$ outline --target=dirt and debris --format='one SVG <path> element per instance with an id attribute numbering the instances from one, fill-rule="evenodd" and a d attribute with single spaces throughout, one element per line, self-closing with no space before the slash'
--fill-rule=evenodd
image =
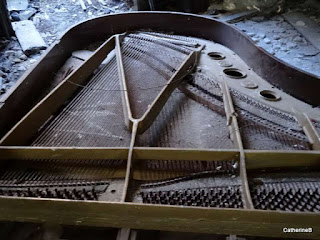
<path id="1" fill-rule="evenodd" d="M 8 0 L 7 2 L 7 6 L 9 11 L 12 11 L 19 10 L 17 11 L 24 10 L 28 7 L 28 0 Z"/>
<path id="2" fill-rule="evenodd" d="M 84 20 L 100 16 L 112 13 L 117 13 L 129 11 L 132 9 L 127 2 L 123 1 L 115 0 L 97 0 L 83 1 L 86 7 L 85 10 L 81 7 L 80 1 L 76 0 L 58 0 L 53 3 L 49 0 L 43 1 L 35 1 L 31 2 L 31 6 L 39 10 L 39 12 L 32 18 L 33 22 L 43 38 L 49 45 L 63 34 L 67 29 L 76 24 Z"/>
<path id="3" fill-rule="evenodd" d="M 285 2 L 284 0 L 270 0 L 266 1 L 256 0 L 241 0 L 243 1 L 235 0 L 223 0 L 223 5 L 224 9 L 229 11 L 236 10 L 242 10 L 242 11 L 255 9 L 262 12 L 267 13 L 279 13 L 284 10 Z"/>
<path id="4" fill-rule="evenodd" d="M 48 47 L 44 41 L 35 27 L 32 21 L 28 20 L 22 20 L 24 21 L 13 22 L 12 26 L 16 36 L 23 51 L 27 56 L 30 56 L 35 53 L 39 53 L 41 51 L 39 50 L 44 50 Z"/>
<path id="5" fill-rule="evenodd" d="M 285 14 L 283 14 L 284 19 L 289 23 L 300 33 L 316 48 L 320 51 L 320 31 L 318 23 L 317 23 L 304 14 L 299 12 L 289 12 Z"/>
<path id="6" fill-rule="evenodd" d="M 16 37 L 12 37 L 11 40 L 2 40 L 0 43 L 0 50 L 2 48 L 0 58 L 0 94 L 4 94 L 7 90 L 11 88 L 20 76 L 34 63 L 35 63 L 40 56 L 40 54 L 36 55 L 29 59 L 23 52 L 18 42 Z"/>
<path id="7" fill-rule="evenodd" d="M 263 48 L 276 57 L 296 67 L 319 76 L 320 76 L 320 70 L 318 66 L 320 65 L 320 51 L 317 49 L 302 36 L 295 28 L 285 21 L 282 16 L 276 16 L 271 18 L 263 19 L 256 17 L 241 22 L 235 23 L 235 26 L 245 32 L 259 46 Z"/>
<path id="8" fill-rule="evenodd" d="M 251 37 L 254 42 L 276 57 L 290 64 L 303 70 L 314 74 L 320 76 L 320 51 L 316 48 L 290 24 L 283 18 L 282 13 L 299 11 L 303 13 L 318 25 L 320 30 L 320 8 L 318 0 L 299 0 L 289 6 L 282 1 L 278 1 L 282 8 L 279 14 L 274 11 L 259 12 L 253 16 L 246 16 L 246 19 L 239 19 L 239 21 L 233 24 L 235 26 Z M 31 20 L 48 47 L 56 40 L 69 28 L 75 24 L 88 19 L 108 14 L 123 12 L 132 11 L 133 7 L 130 1 L 118 0 L 59 0 L 55 1 L 45 0 L 29 0 L 28 6 L 16 6 L 16 10 L 10 12 L 11 20 L 16 21 Z M 6 92 L 17 80 L 40 56 L 43 52 L 43 49 L 37 54 L 27 57 L 23 52 L 15 36 L 10 40 L 0 40 L 0 95 Z M 223 8 L 223 4 L 216 5 L 216 1 L 212 1 L 213 3 L 204 14 L 213 16 L 218 14 L 228 16 L 229 13 Z M 302 21 L 296 24 L 306 24 Z M 11 0 L 7 2 L 15 2 L 15 0 Z M 230 3 L 233 1 L 224 1 Z"/>
<path id="9" fill-rule="evenodd" d="M 275 56 L 276 57 L 298 68 L 310 73 L 320 76 L 320 50 L 318 49 L 296 30 L 296 28 L 286 21 L 284 17 L 285 13 L 284 14 L 273 16 L 257 16 L 235 23 L 234 25 L 251 37 L 256 44 Z M 316 2 L 320 1 L 312 1 L 310 0 L 305 3 L 297 4 L 297 3 L 293 6 L 289 6 L 286 12 L 299 15 L 303 14 L 308 20 L 314 22 L 313 27 L 310 31 L 314 33 L 318 32 L 318 36 L 320 36 L 320 7 L 315 7 Z M 296 24 L 302 26 L 306 24 L 304 21 L 297 21 Z M 320 43 L 320 38 L 318 40 Z"/>
<path id="10" fill-rule="evenodd" d="M 28 5 L 24 4 L 28 0 L 22 1 L 8 0 L 11 9 L 10 14 L 12 23 L 27 20 L 31 20 L 47 46 L 49 46 L 63 34 L 70 27 L 84 20 L 112 13 L 118 13 L 132 10 L 132 6 L 127 1 L 115 0 L 82 0 L 86 7 L 84 11 L 78 0 L 58 0 L 54 1 L 48 0 L 30 0 Z M 40 57 L 43 52 L 44 47 L 42 46 L 35 51 L 31 51 L 30 56 L 26 56 L 21 47 L 16 37 L 13 37 L 9 40 L 0 39 L 0 95 L 6 93 L 14 84 L 26 70 L 30 68 Z"/>
<path id="11" fill-rule="evenodd" d="M 37 9 L 30 7 L 26 9 L 21 11 L 12 11 L 10 15 L 13 22 L 16 21 L 28 20 L 32 17 L 37 13 Z"/>
<path id="12" fill-rule="evenodd" d="M 226 0 L 217 4 L 212 4 L 204 14 L 225 22 L 232 22 L 234 26 L 240 29 L 246 34 L 259 46 L 279 59 L 307 72 L 320 76 L 320 52 L 315 43 L 320 43 L 320 7 L 319 0 L 312 0 L 286 1 L 268 1 L 265 5 L 258 8 L 253 7 L 257 1 L 253 0 L 242 1 Z M 301 26 L 306 29 L 312 34 L 309 38 L 303 35 L 290 23 L 284 18 L 287 13 L 299 17 L 304 16 L 305 21 L 300 20 L 294 24 Z M 273 2 L 277 8 L 281 6 L 281 12 L 274 11 L 274 8 L 268 8 L 264 11 L 259 11 L 269 6 Z M 225 12 L 227 5 L 234 5 L 232 11 Z M 256 9 L 255 13 L 253 10 L 248 11 L 248 9 Z M 260 4 L 264 4 L 265 1 L 260 1 Z M 247 3 L 246 7 L 242 4 Z"/>

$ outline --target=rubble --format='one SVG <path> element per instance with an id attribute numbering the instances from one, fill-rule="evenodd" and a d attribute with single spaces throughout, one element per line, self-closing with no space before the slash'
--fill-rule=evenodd
<path id="1" fill-rule="evenodd" d="M 39 53 L 41 49 L 42 50 L 46 49 L 47 47 L 46 43 L 44 41 L 35 27 L 32 21 L 26 20 L 25 21 L 13 22 L 13 28 L 20 44 L 22 49 L 27 56 L 29 56 L 35 53 Z"/>
<path id="2" fill-rule="evenodd" d="M 0 39 L 0 45 L 3 49 L 0 53 L 0 76 L 1 80 L 0 95 L 5 93 L 16 81 L 24 72 L 30 65 L 30 60 L 22 51 L 16 38 L 12 37 L 11 41 L 6 40 L 2 41 Z M 33 56 L 34 59 L 37 56 Z"/>
<path id="3" fill-rule="evenodd" d="M 247 34 L 258 45 L 276 57 L 298 68 L 316 75 L 320 76 L 320 70 L 318 66 L 320 65 L 320 51 L 316 48 L 305 38 L 291 25 L 281 16 L 277 16 L 265 18 L 262 22 L 260 18 L 252 18 L 233 24 Z"/>
<path id="4" fill-rule="evenodd" d="M 7 0 L 7 6 L 9 11 L 18 11 L 27 9 L 29 4 L 28 0 Z"/>
<path id="5" fill-rule="evenodd" d="M 284 10 L 285 1 L 283 0 L 270 0 L 266 1 L 256 0 L 244 0 L 240 1 L 236 0 L 224 0 L 223 2 L 223 6 L 225 10 L 230 11 L 238 10 L 239 11 L 251 10 L 254 9 L 264 13 L 278 13 Z M 263 17 L 257 17 L 256 20 L 259 21 L 263 21 Z"/>
<path id="6" fill-rule="evenodd" d="M 283 14 L 283 16 L 286 20 L 288 22 L 300 33 L 316 48 L 320 50 L 320 31 L 315 31 L 315 29 L 319 28 L 319 25 L 307 16 L 302 13 L 298 12 L 288 12 L 290 13 Z"/>
<path id="7" fill-rule="evenodd" d="M 28 20 L 33 16 L 36 14 L 37 10 L 35 8 L 31 8 L 31 7 L 25 10 L 17 12 L 15 11 L 11 13 L 11 17 L 13 21 L 17 21 Z"/>
<path id="8" fill-rule="evenodd" d="M 264 38 L 263 41 L 267 44 L 271 44 L 271 40 L 268 38 Z"/>
<path id="9" fill-rule="evenodd" d="M 21 21 L 30 20 L 33 24 L 32 28 L 37 30 L 43 40 L 36 48 L 32 48 L 31 52 L 27 51 L 28 57 L 24 54 L 17 40 L 14 36 L 9 40 L 4 40 L 0 39 L 0 75 L 1 79 L 0 90 L 0 95 L 6 92 L 30 66 L 36 62 L 45 47 L 50 45 L 57 39 L 70 27 L 75 24 L 90 18 L 104 15 L 112 13 L 117 13 L 125 11 L 131 11 L 131 7 L 125 2 L 114 0 L 83 0 L 87 10 L 84 12 L 78 0 L 67 0 L 69 1 L 59 0 L 54 1 L 48 0 L 37 1 L 19 0 L 7 0 L 9 6 L 11 21 L 21 25 Z M 30 28 L 24 35 L 25 38 L 30 38 Z"/>
<path id="10" fill-rule="evenodd" d="M 9 15 L 11 16 L 11 20 L 14 21 L 20 21 L 21 20 L 20 16 L 18 12 L 13 12 Z"/>

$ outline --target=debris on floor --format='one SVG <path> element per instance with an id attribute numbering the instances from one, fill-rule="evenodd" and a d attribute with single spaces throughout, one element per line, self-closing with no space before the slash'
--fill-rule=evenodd
<path id="1" fill-rule="evenodd" d="M 256 44 L 275 56 L 276 57 L 298 68 L 316 75 L 320 76 L 320 71 L 319 67 L 320 61 L 320 51 L 316 48 L 302 35 L 290 24 L 280 15 L 268 18 L 261 16 L 259 16 L 233 24 L 247 34 Z M 319 25 L 318 29 L 320 29 Z"/>
<path id="2" fill-rule="evenodd" d="M 302 13 L 296 12 L 288 12 L 290 13 L 283 14 L 283 16 L 287 22 L 288 22 L 299 32 L 315 47 L 319 50 L 320 50 L 320 27 L 319 29 L 317 23 Z M 318 28 L 318 31 L 314 31 L 317 29 Z"/>
<path id="3" fill-rule="evenodd" d="M 16 11 L 25 10 L 28 6 L 29 5 L 28 0 L 7 0 L 7 6 L 9 11 Z"/>
<path id="4" fill-rule="evenodd" d="M 0 41 L 0 49 L 2 48 L 0 56 L 0 63 L 1 61 L 0 68 L 0 94 L 4 94 L 9 89 L 13 86 L 16 81 L 32 64 L 36 62 L 40 55 L 36 55 L 29 58 L 24 54 L 18 42 L 16 37 L 12 37 L 11 40 L 4 40 Z"/>
<path id="5" fill-rule="evenodd" d="M 28 33 L 17 34 L 17 38 L 13 37 L 9 40 L 0 40 L 0 95 L 6 93 L 29 67 L 36 62 L 46 47 L 44 46 L 49 46 L 61 36 L 71 26 L 87 19 L 108 14 L 129 11 L 133 10 L 127 1 L 113 0 L 59 0 L 54 1 L 46 0 L 35 0 L 31 1 L 25 0 L 7 0 L 11 18 L 13 25 L 20 26 L 28 20 L 25 29 Z M 85 9 L 81 7 L 82 1 L 85 6 Z M 31 31 L 34 33 L 30 39 Z M 24 47 L 19 46 L 19 42 Z M 39 33 L 35 34 L 37 30 Z M 19 26 L 19 31 L 21 30 Z"/>
<path id="6" fill-rule="evenodd" d="M 13 11 L 11 14 L 12 21 L 19 21 L 32 19 L 30 18 L 33 17 L 37 12 L 38 11 L 34 8 L 30 7 L 31 8 L 28 8 L 22 11 L 16 12 L 18 11 Z"/>
<path id="7" fill-rule="evenodd" d="M 29 56 L 35 53 L 39 53 L 41 51 L 39 50 L 44 50 L 47 48 L 46 44 L 35 27 L 32 21 L 28 20 L 23 20 L 25 21 L 13 22 L 13 27 L 14 31 L 24 53 L 28 56 Z"/>
<path id="8" fill-rule="evenodd" d="M 265 13 L 279 13 L 284 10 L 283 9 L 285 4 L 285 0 L 270 0 L 266 1 L 256 0 L 241 0 L 243 1 L 235 0 L 223 0 L 223 5 L 224 9 L 228 11 L 239 10 L 245 11 L 254 9 Z"/>

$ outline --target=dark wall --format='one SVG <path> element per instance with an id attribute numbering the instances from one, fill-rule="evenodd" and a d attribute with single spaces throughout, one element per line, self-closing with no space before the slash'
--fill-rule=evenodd
<path id="1" fill-rule="evenodd" d="M 210 4 L 209 5 L 209 0 L 196 0 L 198 1 L 190 0 L 176 0 L 176 5 L 178 10 L 181 11 L 191 13 L 196 13 L 206 11 Z"/>
<path id="2" fill-rule="evenodd" d="M 10 20 L 9 19 L 9 13 L 8 15 L 6 0 L 0 0 L 0 37 L 2 37 L 9 38 L 13 33 L 13 32 Z"/>

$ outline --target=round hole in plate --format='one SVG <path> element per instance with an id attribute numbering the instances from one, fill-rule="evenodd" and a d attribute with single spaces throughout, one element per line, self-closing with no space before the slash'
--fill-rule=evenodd
<path id="1" fill-rule="evenodd" d="M 112 189 L 114 190 L 109 191 L 112 193 L 116 193 L 116 190 Z"/>
<path id="2" fill-rule="evenodd" d="M 238 79 L 245 78 L 246 76 L 246 74 L 242 71 L 238 69 L 234 68 L 226 68 L 228 69 L 224 69 L 223 71 L 228 77 Z"/>
<path id="3" fill-rule="evenodd" d="M 264 90 L 260 92 L 261 97 L 262 97 L 267 100 L 272 101 L 277 101 L 281 99 L 280 94 L 279 96 L 276 92 L 268 90 Z"/>
<path id="4" fill-rule="evenodd" d="M 210 52 L 209 51 L 208 56 L 215 60 L 220 60 L 225 59 L 225 55 L 221 54 L 223 53 L 215 52 Z"/>

